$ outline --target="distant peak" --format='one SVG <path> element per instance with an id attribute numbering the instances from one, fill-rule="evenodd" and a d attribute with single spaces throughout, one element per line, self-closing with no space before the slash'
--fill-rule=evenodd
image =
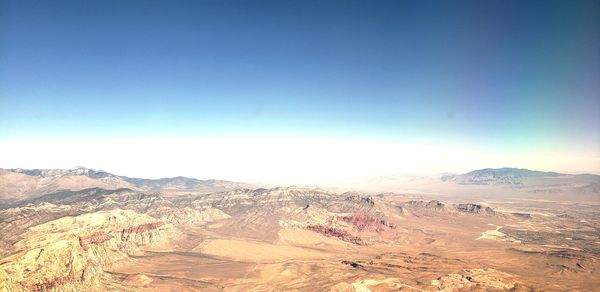
<path id="1" fill-rule="evenodd" d="M 554 172 L 548 172 L 531 170 L 522 168 L 503 167 L 501 168 L 487 168 L 475 170 L 464 174 L 454 175 L 447 175 L 440 177 L 444 181 L 452 181 L 459 184 L 485 184 L 520 185 L 522 184 L 524 179 L 535 177 L 552 177 L 564 175 L 562 174 Z"/>

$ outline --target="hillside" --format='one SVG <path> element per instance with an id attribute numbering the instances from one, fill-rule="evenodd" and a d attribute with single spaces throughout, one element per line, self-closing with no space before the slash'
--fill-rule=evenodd
<path id="1" fill-rule="evenodd" d="M 96 187 L 107 189 L 114 189 L 127 188 L 147 192 L 160 192 L 166 195 L 177 195 L 189 193 L 199 194 L 253 187 L 252 185 L 244 183 L 210 179 L 202 180 L 180 176 L 171 178 L 150 179 L 134 178 L 112 174 L 107 172 L 81 167 L 70 169 L 0 169 L 0 200 L 10 200 L 30 198 L 63 190 L 79 190 Z"/>

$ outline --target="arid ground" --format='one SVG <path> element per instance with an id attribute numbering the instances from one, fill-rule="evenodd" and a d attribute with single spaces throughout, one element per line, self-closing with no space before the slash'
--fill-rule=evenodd
<path id="1" fill-rule="evenodd" d="M 0 269 L 0 291 L 364 291 L 596 291 L 600 285 L 600 202 L 592 200 L 549 200 L 509 197 L 490 199 L 502 186 L 488 184 L 489 193 L 443 196 L 433 194 L 357 192 L 337 193 L 317 188 L 294 187 L 246 188 L 195 194 L 163 196 L 160 192 L 148 192 L 126 188 L 107 189 L 96 188 L 40 194 L 5 203 L 0 211 L 1 252 Z M 445 182 L 450 189 L 455 182 Z"/>

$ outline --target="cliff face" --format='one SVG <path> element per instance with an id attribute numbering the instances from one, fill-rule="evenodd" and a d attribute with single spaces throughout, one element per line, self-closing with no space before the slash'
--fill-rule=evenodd
<path id="1" fill-rule="evenodd" d="M 511 215 L 516 218 L 526 219 L 532 217 L 528 214 L 510 214 L 497 211 L 489 207 L 473 203 L 445 204 L 433 199 L 432 201 L 409 201 L 396 204 L 403 209 L 404 214 L 436 216 L 449 215 L 455 214 L 462 215 L 485 216 L 489 217 L 506 218 Z"/>
<path id="2" fill-rule="evenodd" d="M 58 219 L 33 227 L 23 235 L 24 239 L 16 243 L 17 253 L 5 259 L 0 264 L 0 291 L 19 291 L 74 290 L 89 289 L 93 287 L 100 288 L 102 277 L 109 277 L 102 272 L 102 265 L 125 258 L 129 255 L 140 251 L 143 246 L 160 243 L 177 236 L 178 232 L 172 225 L 144 214 L 140 214 L 130 210 L 111 210 Z"/>

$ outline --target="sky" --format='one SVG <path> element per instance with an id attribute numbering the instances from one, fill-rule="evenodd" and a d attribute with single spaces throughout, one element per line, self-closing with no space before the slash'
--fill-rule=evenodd
<path id="1" fill-rule="evenodd" d="M 600 1 L 558 1 L 294 1 L 14 1 L 0 0 L 0 168 L 69 168 L 80 165 L 125 175 L 146 177 L 185 176 L 253 181 L 317 183 L 329 180 L 392 174 L 432 174 L 444 172 L 464 172 L 479 168 L 511 166 L 562 172 L 600 172 Z"/>

